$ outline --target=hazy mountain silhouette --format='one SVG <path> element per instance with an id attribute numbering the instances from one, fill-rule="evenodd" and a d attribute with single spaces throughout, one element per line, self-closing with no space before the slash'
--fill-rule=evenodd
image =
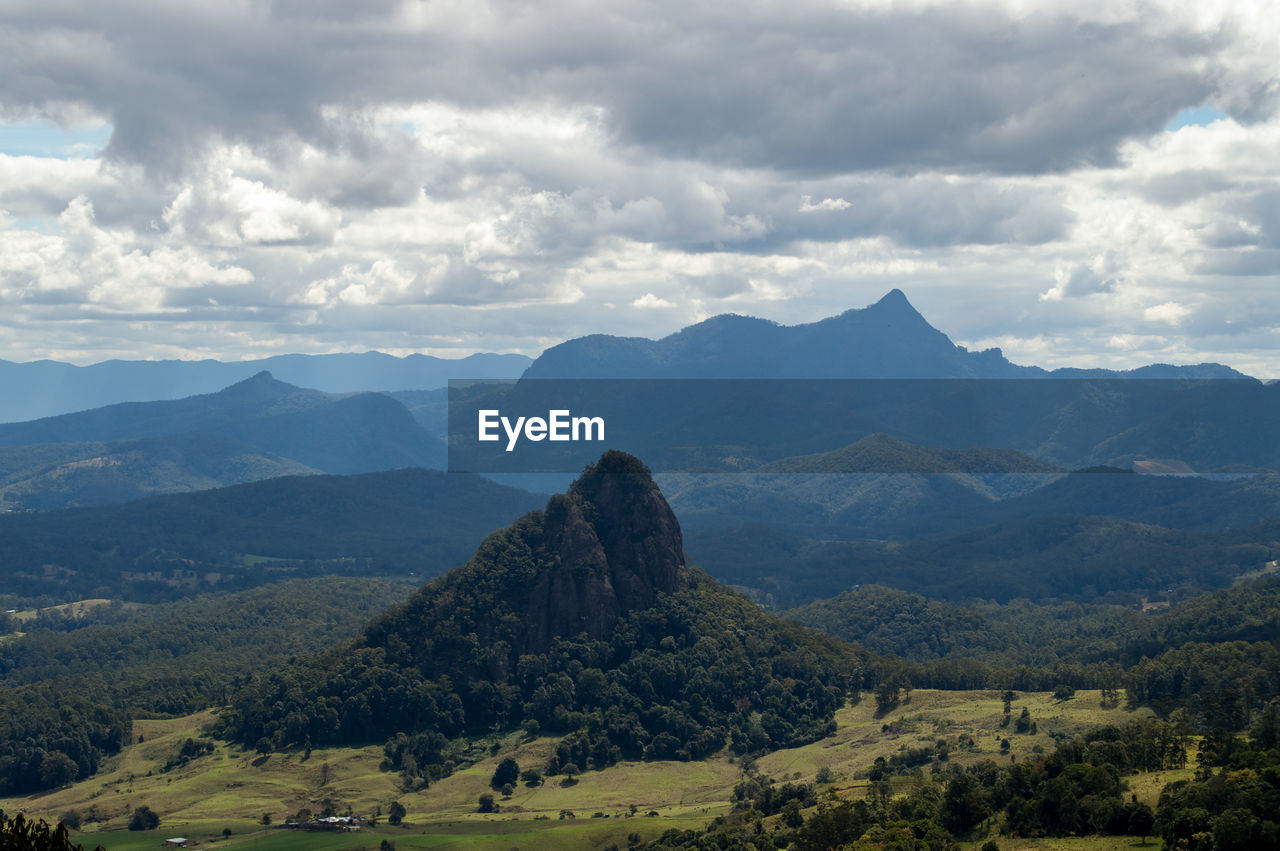
<path id="1" fill-rule="evenodd" d="M 166 401 L 125 403 L 33 421 L 0 425 L 1 466 L 5 481 L 14 485 L 5 496 L 5 503 L 40 508 L 125 501 L 149 493 L 173 492 L 311 471 L 346 474 L 411 467 L 443 467 L 445 444 L 425 431 L 402 404 L 381 393 L 330 394 L 286 384 L 264 372 L 215 393 Z"/>
<path id="2" fill-rule="evenodd" d="M 46 360 L 23 363 L 0 361 L 0 422 L 14 422 L 73 412 L 130 401 L 153 401 L 209 393 L 267 370 L 287 383 L 334 393 L 431 389 L 445 386 L 449 379 L 518 377 L 531 362 L 526 356 L 511 354 L 477 354 L 455 360 L 415 354 L 401 358 L 376 351 L 354 354 L 303 355 L 292 354 L 247 361 L 134 361 L 112 360 L 85 366 Z"/>
<path id="3" fill-rule="evenodd" d="M 998 347 L 975 353 L 956 345 L 943 333 L 930 325 L 897 288 L 872 305 L 808 324 L 785 326 L 768 320 L 736 315 L 716 316 L 659 340 L 592 335 L 567 341 L 544 351 L 523 374 L 528 378 L 1024 378 L 1047 377 L 1080 378 L 1208 378 L 1245 377 L 1231 368 L 1214 364 L 1183 366 L 1157 365 L 1129 371 L 1091 370 L 1049 370 L 1010 363 Z"/>
<path id="4" fill-rule="evenodd" d="M 29 509 L 42 510 L 123 502 L 157 494 L 200 490 L 289 475 L 304 475 L 319 472 L 303 464 L 215 434 L 188 434 L 112 442 L 49 444 L 0 448 L 0 506 L 5 510 Z"/>

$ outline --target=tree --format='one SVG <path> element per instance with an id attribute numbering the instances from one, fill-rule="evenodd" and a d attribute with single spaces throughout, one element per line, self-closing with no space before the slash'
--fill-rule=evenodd
<path id="1" fill-rule="evenodd" d="M 505 783 L 501 788 L 500 792 L 503 798 L 510 798 L 514 792 L 514 786 L 510 783 Z"/>
<path id="2" fill-rule="evenodd" d="M 388 823 L 392 825 L 398 825 L 402 823 L 403 819 L 406 814 L 406 810 L 402 804 L 398 801 L 393 801 L 390 805 L 388 811 Z"/>
<path id="3" fill-rule="evenodd" d="M 73 782 L 78 774 L 78 765 L 62 751 L 55 750 L 46 754 L 43 758 L 40 765 L 40 779 L 46 788 L 58 787 Z"/>
<path id="4" fill-rule="evenodd" d="M 137 831 L 152 830 L 157 828 L 160 822 L 159 816 L 147 806 L 143 805 L 134 809 L 128 827 L 129 831 Z"/>
<path id="5" fill-rule="evenodd" d="M 224 828 L 222 833 L 224 840 L 229 839 L 232 834 L 231 828 Z"/>
<path id="6" fill-rule="evenodd" d="M 1138 834 L 1142 839 L 1142 844 L 1146 845 L 1146 837 L 1151 834 L 1155 823 L 1155 817 L 1150 807 L 1145 804 L 1138 804 L 1131 812 L 1129 817 L 1128 830 L 1131 834 Z"/>
<path id="7" fill-rule="evenodd" d="M 490 786 L 497 789 L 507 785 L 514 785 L 520 777 L 520 769 L 516 760 L 510 756 L 500 762 L 491 779 Z"/>
<path id="8" fill-rule="evenodd" d="M 963 833 L 978 824 L 990 814 L 990 810 L 986 803 L 980 782 L 971 773 L 963 773 L 953 778 L 946 788 L 939 813 L 943 827 L 955 834 Z"/>
<path id="9" fill-rule="evenodd" d="M 268 813 L 264 812 L 262 816 L 260 821 L 262 825 L 267 826 L 272 825 L 272 816 Z"/>
<path id="10" fill-rule="evenodd" d="M 493 794 L 485 793 L 479 796 L 478 803 L 478 811 L 484 813 L 491 813 L 496 811 L 496 804 Z"/>
<path id="11" fill-rule="evenodd" d="M 80 829 L 82 822 L 82 817 L 80 811 L 74 808 L 63 813 L 59 820 L 61 823 L 66 825 L 69 829 L 76 830 Z"/>
<path id="12" fill-rule="evenodd" d="M 574 780 L 574 776 L 581 773 L 577 765 L 571 762 L 561 767 L 562 772 L 567 775 L 568 781 L 571 785 Z"/>
<path id="13" fill-rule="evenodd" d="M 900 687 L 895 681 L 887 679 L 878 684 L 873 692 L 878 715 L 886 714 L 898 705 L 900 698 Z"/>

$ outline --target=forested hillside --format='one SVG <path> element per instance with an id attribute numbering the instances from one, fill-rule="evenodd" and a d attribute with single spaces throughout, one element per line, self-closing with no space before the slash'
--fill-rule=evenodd
<path id="1" fill-rule="evenodd" d="M 468 564 L 429 584 L 407 603 L 375 620 L 355 642 L 257 679 L 237 695 L 223 731 L 264 751 L 311 743 L 364 743 L 409 737 L 403 747 L 388 748 L 397 762 L 408 752 L 431 779 L 446 774 L 448 739 L 461 733 L 528 724 L 566 736 L 552 769 L 602 767 L 624 758 L 697 759 L 729 746 L 741 754 L 811 741 L 830 731 L 833 712 L 850 688 L 860 687 L 866 658 L 848 646 L 772 617 L 684 564 L 679 527 L 644 465 L 630 456 L 611 451 L 541 510 L 490 536 Z"/>
<path id="2" fill-rule="evenodd" d="M 169 599 L 201 590 L 247 587 L 288 577 L 331 573 L 372 576 L 436 575 L 465 561 L 486 534 L 542 502 L 543 498 L 473 476 L 412 469 L 354 476 L 287 477 L 198 493 L 163 496 L 127 504 L 41 513 L 12 513 L 0 516 L 0 540 L 7 554 L 0 573 L 11 589 L 51 603 L 92 596 L 118 596 L 140 600 Z"/>
<path id="3" fill-rule="evenodd" d="M 0 641 L 0 794 L 25 793 L 62 784 L 94 774 L 104 757 L 116 752 L 129 740 L 129 721 L 134 716 L 179 715 L 221 703 L 262 666 L 280 664 L 295 656 L 309 654 L 351 635 L 373 614 L 405 596 L 408 587 L 374 579 L 317 578 L 281 583 L 236 594 L 205 596 L 152 609 L 99 608 L 83 619 L 71 620 L 50 616 L 25 627 L 31 630 L 19 640 Z"/>

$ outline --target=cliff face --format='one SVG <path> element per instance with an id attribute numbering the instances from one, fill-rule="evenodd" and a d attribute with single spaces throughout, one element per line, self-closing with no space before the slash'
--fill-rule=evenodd
<path id="1" fill-rule="evenodd" d="M 519 653 L 544 653 L 556 636 L 569 636 L 584 632 L 594 638 L 606 638 L 622 613 L 651 607 L 662 593 L 671 593 L 689 584 L 689 576 L 684 560 L 681 531 L 674 515 L 643 463 L 625 453 L 610 451 L 584 473 L 566 493 L 552 497 L 545 511 L 542 546 L 546 561 L 523 606 Z"/>

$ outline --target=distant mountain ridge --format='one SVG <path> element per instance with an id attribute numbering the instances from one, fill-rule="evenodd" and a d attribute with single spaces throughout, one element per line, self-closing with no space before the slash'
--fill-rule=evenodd
<path id="1" fill-rule="evenodd" d="M 435 389 L 446 385 L 449 379 L 518 377 L 532 360 L 519 354 L 476 354 L 454 360 L 413 353 L 403 358 L 375 351 L 360 353 L 316 355 L 291 354 L 238 362 L 207 361 L 135 361 L 111 360 L 85 366 L 46 360 L 21 363 L 0 360 L 0 422 L 17 422 L 132 401 L 138 402 L 174 399 L 215 391 L 266 370 L 287 383 L 333 393 Z"/>
<path id="2" fill-rule="evenodd" d="M 547 349 L 524 372 L 526 378 L 1147 378 L 1246 378 L 1242 373 L 1220 364 L 1177 366 L 1158 364 L 1131 370 L 1079 369 L 1071 368 L 1048 371 L 1038 367 L 1012 364 L 997 347 L 974 353 L 954 344 L 944 333 L 931 326 L 897 288 L 872 305 L 807 324 L 786 326 L 764 319 L 735 315 L 719 315 L 658 340 L 618 337 L 600 334 L 577 338 Z"/>
<path id="3" fill-rule="evenodd" d="M 544 503 L 546 497 L 492 483 L 480 477 L 415 468 L 348 476 L 287 476 L 198 492 L 163 495 L 128 503 L 53 511 L 0 514 L 0 542 L 7 557 L 0 562 L 0 587 L 76 600 L 98 590 L 133 600 L 163 598 L 204 590 L 241 588 L 316 573 L 434 576 L 465 561 L 489 531 Z M 263 568 L 263 559 L 285 562 Z"/>
<path id="4" fill-rule="evenodd" d="M 0 482 L 5 486 L 0 505 L 42 509 L 119 502 L 154 493 L 169 493 L 308 472 L 351 474 L 411 467 L 442 468 L 446 452 L 444 444 L 422 428 L 403 404 L 382 393 L 331 394 L 292 386 L 263 372 L 217 392 L 173 400 L 124 403 L 27 422 L 0 424 L 0 459 Z"/>
<path id="5" fill-rule="evenodd" d="M 767 473 L 961 473 L 1001 473 L 1005 474 L 1065 472 L 1062 468 L 1043 462 L 1017 451 L 991 448 L 935 449 L 914 445 L 882 433 L 867 436 L 847 446 L 829 452 L 784 459 L 760 466 L 754 472 Z"/>
<path id="6" fill-rule="evenodd" d="M 0 510 L 26 509 L 35 510 L 117 503 L 157 494 L 201 490 L 283 476 L 313 474 L 319 472 L 298 462 L 235 441 L 209 434 L 188 434 L 108 442 L 45 444 L 36 446 L 0 447 Z"/>

